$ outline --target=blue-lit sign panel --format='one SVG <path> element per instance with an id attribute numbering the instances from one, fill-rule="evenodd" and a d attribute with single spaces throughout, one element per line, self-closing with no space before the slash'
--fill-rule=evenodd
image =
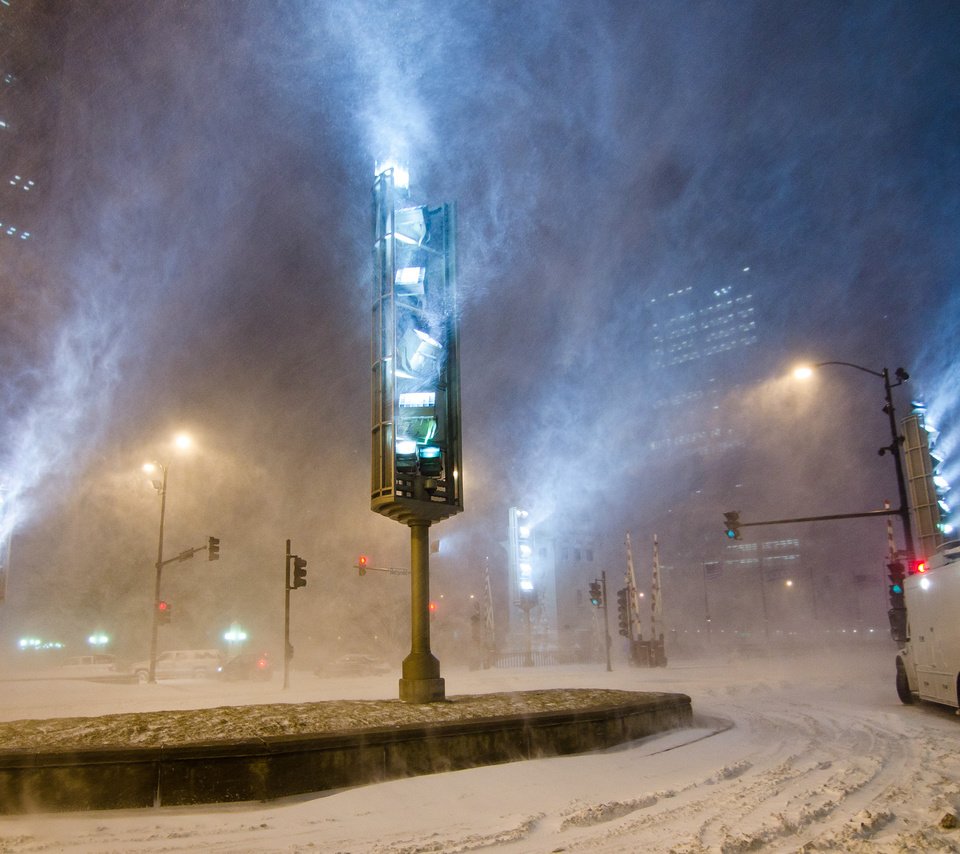
<path id="1" fill-rule="evenodd" d="M 374 230 L 375 288 L 373 312 L 372 441 L 371 509 L 405 523 L 415 520 L 436 521 L 462 511 L 458 332 L 455 287 L 455 214 L 450 204 L 434 208 L 408 204 L 405 176 L 392 167 L 378 173 L 374 186 Z"/>

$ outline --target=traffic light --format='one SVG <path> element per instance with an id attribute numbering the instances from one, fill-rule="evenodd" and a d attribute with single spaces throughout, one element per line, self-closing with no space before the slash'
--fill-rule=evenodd
<path id="1" fill-rule="evenodd" d="M 629 638 L 631 634 L 630 628 L 629 607 L 628 597 L 629 593 L 628 588 L 624 588 L 617 591 L 618 609 L 619 634 L 625 637 Z"/>
<path id="2" fill-rule="evenodd" d="M 888 594 L 890 607 L 888 611 L 888 616 L 892 638 L 899 643 L 907 641 L 906 618 L 906 609 L 904 597 L 904 589 L 905 567 L 901 561 L 895 560 L 887 564 L 889 581 Z"/>
<path id="3" fill-rule="evenodd" d="M 740 540 L 740 520 L 738 511 L 730 511 L 724 513 L 726 528 L 726 535 L 729 539 Z"/>
<path id="4" fill-rule="evenodd" d="M 368 558 L 364 555 L 360 555 L 358 559 L 357 566 L 360 576 L 365 575 L 367 570 Z"/>
<path id="5" fill-rule="evenodd" d="M 295 589 L 307 586 L 306 575 L 306 571 L 307 561 L 299 556 L 293 555 L 293 581 L 290 589 Z"/>
<path id="6" fill-rule="evenodd" d="M 437 445 L 423 445 L 418 447 L 419 466 L 420 472 L 424 477 L 439 477 L 443 469 L 442 451 Z"/>
<path id="7" fill-rule="evenodd" d="M 889 599 L 891 607 L 896 608 L 900 608 L 904 607 L 904 591 L 903 584 L 905 576 L 905 569 L 903 563 L 899 561 L 893 561 L 887 564 L 889 581 Z"/>
<path id="8" fill-rule="evenodd" d="M 208 561 L 219 560 L 220 554 L 220 540 L 216 537 L 210 536 L 208 539 Z"/>
<path id="9" fill-rule="evenodd" d="M 169 623 L 171 620 L 171 605 L 167 602 L 162 600 L 157 603 L 158 617 L 158 623 L 165 624 Z"/>
<path id="10" fill-rule="evenodd" d="M 603 604 L 602 589 L 600 582 L 595 580 L 589 584 L 589 591 L 591 604 L 598 607 Z"/>

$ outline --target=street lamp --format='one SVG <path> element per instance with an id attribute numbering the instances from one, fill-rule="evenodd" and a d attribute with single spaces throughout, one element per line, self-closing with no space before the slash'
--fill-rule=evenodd
<path id="1" fill-rule="evenodd" d="M 161 474 L 160 479 L 152 479 L 152 484 L 159 494 L 161 500 L 157 560 L 155 566 L 155 579 L 151 634 L 150 659 L 148 677 L 148 682 L 152 684 L 156 683 L 156 668 L 158 633 L 160 606 L 161 575 L 163 563 L 163 549 L 165 510 L 167 485 L 168 466 L 157 462 L 147 462 L 142 467 L 144 472 L 150 475 Z M 187 434 L 181 433 L 174 437 L 173 443 L 176 448 L 183 450 L 189 448 L 192 443 L 190 438 Z"/>
<path id="2" fill-rule="evenodd" d="M 810 365 L 798 366 L 793 373 L 796 378 L 805 379 L 811 377 L 814 369 L 831 365 L 838 365 L 852 368 L 882 379 L 884 384 L 885 402 L 883 410 L 888 416 L 892 439 L 891 444 L 880 448 L 878 452 L 881 456 L 888 452 L 892 455 L 895 467 L 900 506 L 897 511 L 902 523 L 908 560 L 913 558 L 914 552 L 913 539 L 906 485 L 901 456 L 901 446 L 903 439 L 898 430 L 892 396 L 892 389 L 909 380 L 909 374 L 900 366 L 894 372 L 897 381 L 891 384 L 889 371 L 885 366 L 880 372 L 855 364 L 843 361 L 826 361 Z"/>

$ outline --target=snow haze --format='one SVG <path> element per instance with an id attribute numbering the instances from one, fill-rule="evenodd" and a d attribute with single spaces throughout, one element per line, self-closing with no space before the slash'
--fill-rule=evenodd
<path id="1" fill-rule="evenodd" d="M 955 851 L 960 847 L 960 830 L 940 828 L 942 817 L 960 812 L 960 761 L 956 754 L 957 721 L 952 711 L 933 706 L 902 706 L 894 693 L 893 643 L 878 639 L 845 647 L 742 660 L 702 659 L 671 662 L 666 669 L 544 668 L 451 673 L 450 690 L 464 694 L 555 687 L 596 687 L 688 693 L 693 698 L 694 726 L 592 754 L 522 762 L 389 782 L 268 803 L 0 818 L 0 851 L 9 852 L 58 851 L 81 852 L 349 852 L 353 854 L 420 854 L 477 850 L 539 854 L 562 851 L 631 852 L 842 851 L 868 852 Z M 327 680 L 296 672 L 289 693 L 277 686 L 179 682 L 154 686 L 50 685 L 6 684 L 3 716 L 103 713 L 115 709 L 185 708 L 230 702 L 296 702 L 342 696 L 374 699 L 394 696 L 394 677 Z"/>

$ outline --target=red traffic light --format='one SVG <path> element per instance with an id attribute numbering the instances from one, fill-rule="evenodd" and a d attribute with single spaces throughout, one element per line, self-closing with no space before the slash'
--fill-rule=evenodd
<path id="1" fill-rule="evenodd" d="M 171 618 L 171 605 L 167 602 L 162 600 L 157 603 L 158 619 L 158 623 L 168 623 Z"/>
<path id="2" fill-rule="evenodd" d="M 430 601 L 428 606 L 430 614 L 435 614 L 437 611 L 437 601 Z"/>
<path id="3" fill-rule="evenodd" d="M 366 569 L 368 564 L 368 559 L 366 555 L 360 555 L 356 565 L 359 571 L 359 575 L 362 576 L 366 573 Z"/>

